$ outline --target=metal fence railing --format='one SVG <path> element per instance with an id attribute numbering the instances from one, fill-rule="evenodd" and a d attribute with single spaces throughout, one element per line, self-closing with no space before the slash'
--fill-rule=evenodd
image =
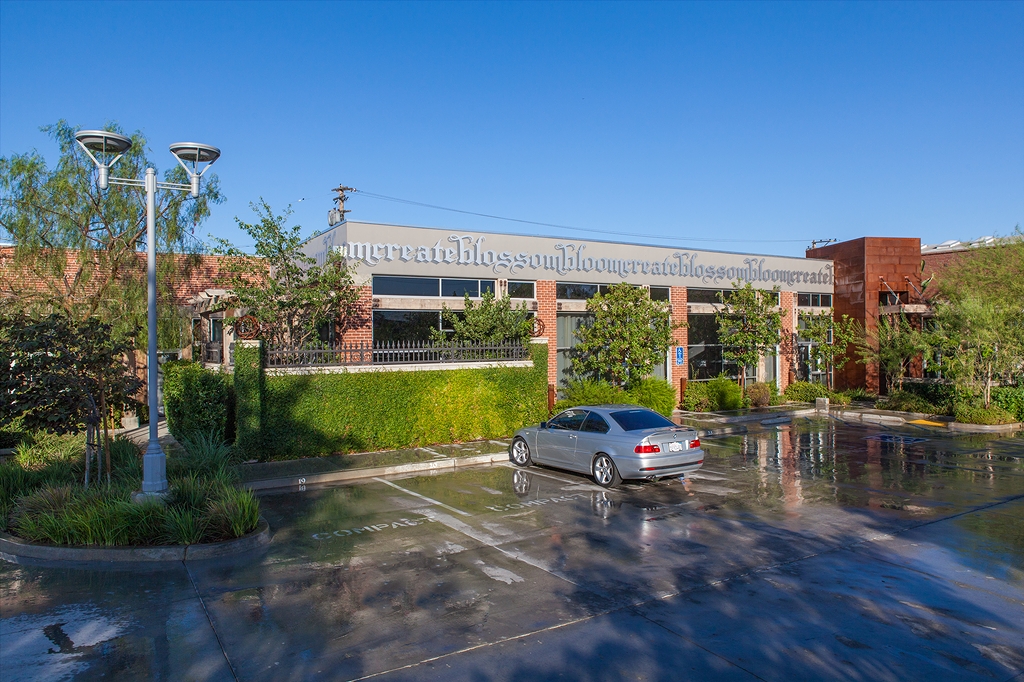
<path id="1" fill-rule="evenodd" d="M 345 343 L 313 345 L 299 348 L 269 346 L 266 355 L 266 367 L 307 367 L 369 365 L 426 364 L 458 362 L 511 361 L 530 359 L 529 346 L 513 342 L 492 344 L 446 343 L 435 343 L 427 341 L 393 341 L 373 343 Z"/>

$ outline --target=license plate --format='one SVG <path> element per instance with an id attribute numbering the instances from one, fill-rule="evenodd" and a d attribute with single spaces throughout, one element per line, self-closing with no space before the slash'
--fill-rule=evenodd
<path id="1" fill-rule="evenodd" d="M 668 450 L 672 452 L 682 451 L 683 447 L 681 442 L 668 442 Z"/>

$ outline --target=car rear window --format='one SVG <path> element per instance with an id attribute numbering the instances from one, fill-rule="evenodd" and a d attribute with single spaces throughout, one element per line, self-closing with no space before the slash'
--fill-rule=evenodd
<path id="1" fill-rule="evenodd" d="M 633 409 L 613 412 L 609 414 L 621 428 L 626 431 L 637 431 L 655 428 L 674 427 L 675 424 L 658 413 L 644 409 Z"/>

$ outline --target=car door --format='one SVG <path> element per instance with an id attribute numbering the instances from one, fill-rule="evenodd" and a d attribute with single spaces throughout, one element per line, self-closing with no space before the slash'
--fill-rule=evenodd
<path id="1" fill-rule="evenodd" d="M 610 427 L 608 423 L 602 416 L 595 412 L 589 412 L 587 417 L 581 426 L 578 436 L 574 458 L 575 468 L 580 471 L 590 472 L 592 457 L 598 452 L 608 452 L 608 434 Z"/>
<path id="2" fill-rule="evenodd" d="M 587 411 L 579 409 L 570 409 L 561 413 L 548 422 L 547 428 L 539 430 L 537 437 L 537 458 L 540 462 L 566 468 L 574 468 L 574 458 L 579 428 L 587 417 Z"/>

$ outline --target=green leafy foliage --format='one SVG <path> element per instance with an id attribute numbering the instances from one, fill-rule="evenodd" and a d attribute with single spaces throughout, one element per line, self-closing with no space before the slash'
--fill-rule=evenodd
<path id="1" fill-rule="evenodd" d="M 894 315 L 883 315 L 879 317 L 876 329 L 869 332 L 858 341 L 859 362 L 863 364 L 876 364 L 885 370 L 888 381 L 888 392 L 903 390 L 903 380 L 914 360 L 931 351 L 929 336 L 919 328 L 911 323 L 904 313 Z"/>
<path id="2" fill-rule="evenodd" d="M 241 536 L 255 529 L 259 518 L 258 502 L 250 491 L 239 489 L 232 484 L 233 474 L 216 465 L 224 458 L 223 444 L 200 443 L 193 452 L 171 451 L 168 459 L 169 497 L 166 504 L 132 502 L 131 495 L 141 483 L 141 453 L 134 444 L 123 438 L 115 439 L 110 450 L 117 474 L 110 483 L 85 489 L 77 482 L 82 467 L 81 450 L 85 445 L 81 437 L 37 435 L 20 448 L 14 459 L 0 465 L 0 527 L 30 541 L 66 545 L 150 545 L 207 542 Z"/>
<path id="3" fill-rule="evenodd" d="M 525 301 L 518 307 L 514 307 L 509 296 L 497 298 L 489 291 L 484 293 L 479 303 L 474 303 L 467 292 L 464 299 L 464 312 L 451 311 L 446 304 L 442 306 L 442 318 L 453 331 L 451 336 L 437 328 L 432 328 L 431 337 L 436 342 L 444 343 L 452 341 L 463 343 L 496 344 L 511 341 L 527 343 L 533 326 Z"/>
<path id="4" fill-rule="evenodd" d="M 798 402 L 813 402 L 818 398 L 825 398 L 830 397 L 831 393 L 824 384 L 801 381 L 797 381 L 788 385 L 784 391 L 784 395 L 787 400 Z"/>
<path id="5" fill-rule="evenodd" d="M 96 188 L 94 163 L 75 142 L 76 128 L 62 120 L 43 129 L 57 145 L 59 155 L 52 169 L 41 154 L 34 151 L 0 158 L 0 232 L 6 232 L 15 244 L 15 259 L 0 269 L 0 297 L 14 301 L 19 306 L 40 315 L 58 312 L 76 324 L 95 317 L 111 325 L 114 340 L 144 347 L 145 337 L 136 334 L 145 325 L 147 305 L 145 268 L 140 266 L 140 245 L 144 242 L 146 229 L 144 192 L 141 188 L 112 185 L 105 192 Z M 198 200 L 183 192 L 158 192 L 156 198 L 156 215 L 158 282 L 162 300 L 172 288 L 174 278 L 186 275 L 194 260 L 167 258 L 165 254 L 195 251 L 194 230 L 209 216 L 211 205 L 223 202 L 216 175 L 206 174 Z M 138 130 L 131 137 L 133 145 L 111 169 L 112 177 L 142 178 L 147 167 L 156 167 L 147 156 L 147 140 Z M 159 307 L 160 331 L 178 326 L 181 317 L 174 305 Z M 166 182 L 188 183 L 184 170 L 176 164 L 163 176 Z M 108 131 L 122 132 L 115 123 L 107 126 Z"/>
<path id="6" fill-rule="evenodd" d="M 930 414 L 940 414 L 946 411 L 915 393 L 905 390 L 903 391 L 895 391 L 888 396 L 877 401 L 875 406 L 880 409 L 907 412 Z"/>
<path id="7" fill-rule="evenodd" d="M 965 396 L 959 396 L 956 385 L 952 383 L 940 382 L 905 381 L 903 391 L 918 396 L 931 405 L 935 414 L 943 414 L 952 415 L 954 403 L 963 402 Z M 913 410 L 920 412 L 921 410 Z"/>
<path id="8" fill-rule="evenodd" d="M 265 460 L 288 459 L 336 453 L 357 452 L 508 436 L 523 425 L 540 422 L 547 417 L 547 345 L 531 344 L 533 368 L 500 367 L 496 368 L 411 372 L 394 371 L 339 374 L 276 376 L 266 377 L 260 428 L 253 431 L 243 456 Z M 237 358 L 235 386 L 239 402 L 237 450 L 243 441 L 243 415 L 253 408 L 242 405 L 251 393 L 240 385 Z"/>
<path id="9" fill-rule="evenodd" d="M 229 420 L 233 412 L 233 392 L 229 375 L 204 369 L 200 363 L 188 361 L 174 361 L 164 364 L 164 375 L 163 394 L 169 431 L 180 442 L 195 434 L 212 434 L 221 439 L 229 436 L 233 426 Z"/>
<path id="10" fill-rule="evenodd" d="M 669 309 L 666 302 L 652 301 L 647 290 L 624 282 L 611 286 L 606 294 L 598 294 L 587 300 L 586 307 L 592 318 L 576 329 L 578 343 L 573 349 L 570 360 L 572 373 L 575 377 L 601 379 L 620 385 L 627 385 L 649 376 L 657 363 L 663 360 L 672 340 L 671 335 L 672 327 Z"/>
<path id="11" fill-rule="evenodd" d="M 736 281 L 727 299 L 720 294 L 723 307 L 715 313 L 725 361 L 743 367 L 756 365 L 761 357 L 774 350 L 780 341 L 782 316 L 787 312 L 775 303 L 780 288 L 776 287 L 771 291 L 755 289 L 749 281 L 740 286 L 740 282 Z"/>
<path id="12" fill-rule="evenodd" d="M 236 426 L 235 446 L 239 453 L 254 458 L 263 445 L 261 435 L 266 387 L 263 369 L 263 355 L 264 349 L 262 345 L 248 345 L 238 343 L 235 348 L 234 378 L 233 382 L 236 401 Z"/>
<path id="13" fill-rule="evenodd" d="M 259 321 L 262 338 L 274 344 L 300 347 L 317 339 L 320 327 L 325 324 L 339 324 L 344 327 L 351 318 L 358 313 L 359 289 L 353 284 L 352 271 L 341 252 L 330 250 L 322 263 L 304 253 L 301 225 L 285 228 L 291 208 L 276 216 L 269 204 L 262 199 L 249 205 L 260 220 L 255 223 L 247 223 L 236 217 L 237 226 L 254 241 L 254 253 L 249 253 L 222 239 L 215 240 L 214 252 L 230 257 L 225 264 L 228 271 L 227 285 L 232 293 L 223 306 L 242 309 Z"/>
<path id="14" fill-rule="evenodd" d="M 585 378 L 573 380 L 567 383 L 563 389 L 563 397 L 553 406 L 556 412 L 575 406 L 580 405 L 623 404 L 630 402 L 625 390 L 620 387 L 603 380 Z"/>
<path id="15" fill-rule="evenodd" d="M 978 405 L 959 403 L 954 408 L 954 418 L 957 422 L 969 424 L 988 425 L 1010 424 L 1018 421 L 1017 417 L 996 404 L 992 404 L 988 408 Z"/>
<path id="16" fill-rule="evenodd" d="M 993 403 L 1013 415 L 1016 420 L 1024 423 L 1024 386 L 1018 386 L 1016 387 L 1001 387 L 993 389 L 992 396 Z"/>
<path id="17" fill-rule="evenodd" d="M 667 417 L 671 417 L 678 402 L 674 389 L 670 383 L 662 379 L 650 377 L 632 383 L 627 392 L 631 402 L 651 409 Z"/>
<path id="18" fill-rule="evenodd" d="M 704 412 L 741 409 L 743 402 L 743 391 L 734 380 L 723 375 L 709 381 L 695 382 L 688 382 L 682 405 L 684 410 L 696 412 Z"/>

